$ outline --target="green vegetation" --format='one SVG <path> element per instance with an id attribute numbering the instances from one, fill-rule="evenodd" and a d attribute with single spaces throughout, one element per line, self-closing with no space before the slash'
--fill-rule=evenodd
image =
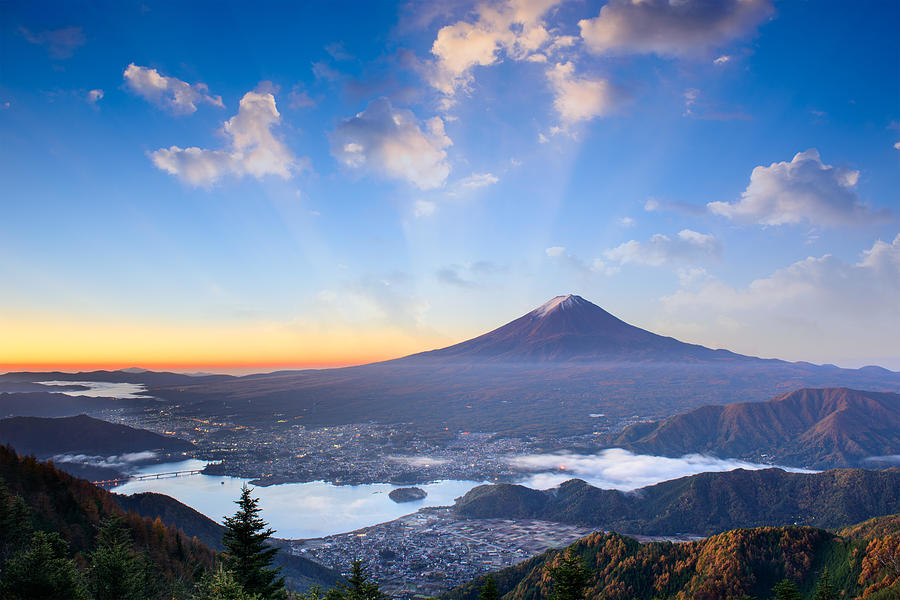
<path id="1" fill-rule="evenodd" d="M 579 480 L 571 480 L 550 491 L 538 491 L 518 485 L 506 484 L 478 486 L 466 494 L 454 507 L 456 514 L 466 518 L 531 518 L 593 526 L 599 529 L 647 535 L 676 535 L 682 533 L 711 535 L 737 528 L 800 524 L 823 528 L 833 528 L 859 522 L 873 516 L 900 513 L 900 469 L 877 470 L 843 469 L 817 473 L 789 473 L 775 468 L 751 471 L 740 469 L 728 472 L 704 473 L 663 482 L 631 493 L 599 489 Z"/>
<path id="2" fill-rule="evenodd" d="M 806 527 L 767 527 L 734 530 L 699 541 L 686 543 L 655 542 L 643 544 L 616 533 L 596 533 L 582 539 L 564 550 L 553 550 L 492 574 L 499 596 L 505 600 L 535 600 L 548 597 L 585 598 L 608 600 L 696 600 L 795 598 L 801 599 L 858 598 L 882 600 L 900 597 L 900 526 L 889 529 L 887 523 L 900 523 L 900 519 L 880 519 L 877 538 L 843 537 L 824 530 Z M 446 594 L 444 600 L 476 600 L 486 579 L 479 578 Z M 585 574 L 583 593 L 579 591 L 581 574 Z M 794 589 L 799 595 L 790 597 L 788 589 Z M 831 595 L 839 589 L 844 595 Z"/>
<path id="3" fill-rule="evenodd" d="M 236 502 L 238 509 L 234 516 L 225 519 L 226 530 L 223 539 L 226 552 L 224 559 L 224 566 L 248 594 L 257 595 L 264 600 L 276 599 L 285 597 L 284 577 L 278 577 L 278 570 L 270 568 L 278 549 L 265 544 L 274 532 L 259 515 L 258 498 L 252 498 L 248 487 L 244 485 L 242 489 L 240 499 Z"/>

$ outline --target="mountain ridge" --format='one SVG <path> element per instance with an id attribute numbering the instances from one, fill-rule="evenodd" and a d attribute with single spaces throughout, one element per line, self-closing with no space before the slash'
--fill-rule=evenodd
<path id="1" fill-rule="evenodd" d="M 900 454 L 900 394 L 856 390 L 848 388 L 805 388 L 780 395 L 766 402 L 748 402 L 706 406 L 653 423 L 641 423 L 630 426 L 618 434 L 607 436 L 605 443 L 638 452 L 678 457 L 690 453 L 705 453 L 725 457 L 815 468 L 862 466 L 872 457 Z"/>

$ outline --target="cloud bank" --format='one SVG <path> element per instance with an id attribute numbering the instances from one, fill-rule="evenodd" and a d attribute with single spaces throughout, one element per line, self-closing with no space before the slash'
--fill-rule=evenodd
<path id="1" fill-rule="evenodd" d="M 176 176 L 193 186 L 209 186 L 228 174 L 240 177 L 247 175 L 259 178 L 268 175 L 277 175 L 286 179 L 291 176 L 291 171 L 298 166 L 298 161 L 288 147 L 272 133 L 272 129 L 282 121 L 273 94 L 251 91 L 244 95 L 240 102 L 238 114 L 224 123 L 224 133 L 231 139 L 228 148 L 213 150 L 194 147 L 182 148 L 175 146 L 154 151 L 150 155 L 155 167 Z"/>
<path id="2" fill-rule="evenodd" d="M 796 224 L 806 222 L 814 225 L 829 226 L 854 225 L 874 222 L 891 218 L 888 210 L 875 211 L 860 201 L 856 188 L 860 172 L 824 164 L 817 149 L 810 149 L 795 155 L 790 162 L 780 162 L 754 168 L 751 174 L 750 183 L 737 203 L 712 202 L 707 205 L 711 212 L 736 221 L 766 225 Z"/>
<path id="3" fill-rule="evenodd" d="M 453 143 L 445 133 L 443 121 L 438 117 L 434 117 L 421 124 L 410 110 L 393 107 L 387 98 L 379 98 L 371 102 L 365 110 L 352 117 L 341 122 L 331 136 L 332 155 L 347 167 L 365 170 L 391 178 L 404 180 L 423 190 L 442 187 L 450 172 L 446 150 Z"/>
<path id="4" fill-rule="evenodd" d="M 507 462 L 518 470 L 535 473 L 526 478 L 521 484 L 536 489 L 548 489 L 570 479 L 579 478 L 599 488 L 629 491 L 673 479 L 705 472 L 722 472 L 740 468 L 754 470 L 768 468 L 772 466 L 731 459 L 724 459 L 698 454 L 691 454 L 676 458 L 635 454 L 620 448 L 610 448 L 593 455 L 558 453 L 510 457 Z M 785 468 L 793 472 L 811 472 L 800 469 Z"/>
<path id="5" fill-rule="evenodd" d="M 764 278 L 754 280 L 744 288 L 737 288 L 712 277 L 699 277 L 691 289 L 683 289 L 661 299 L 666 315 L 654 329 L 716 347 L 734 346 L 729 341 L 742 340 L 743 346 L 732 350 L 761 355 L 760 349 L 777 347 L 783 358 L 815 360 L 835 359 L 847 355 L 846 340 L 854 340 L 854 352 L 864 351 L 869 357 L 896 357 L 897 341 L 900 337 L 900 303 L 895 301 L 900 295 L 900 233 L 890 242 L 879 240 L 862 253 L 859 262 L 850 263 L 831 255 L 805 258 Z"/>
<path id="6" fill-rule="evenodd" d="M 581 35 L 588 50 L 598 54 L 646 54 L 653 53 L 664 56 L 680 56 L 700 54 L 746 34 L 773 11 L 770 0 L 610 0 L 601 10 L 597 17 L 579 21 Z"/>
<path id="7" fill-rule="evenodd" d="M 168 110 L 177 115 L 190 114 L 196 112 L 198 103 L 205 103 L 224 108 L 221 97 L 210 95 L 208 88 L 204 83 L 191 84 L 173 77 L 162 75 L 155 69 L 136 65 L 132 62 L 125 70 L 123 74 L 127 85 L 131 90 L 148 101 Z"/>

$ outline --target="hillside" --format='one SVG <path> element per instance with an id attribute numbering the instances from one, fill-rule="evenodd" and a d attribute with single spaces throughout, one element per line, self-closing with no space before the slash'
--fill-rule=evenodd
<path id="1" fill-rule="evenodd" d="M 112 494 L 85 481 L 71 476 L 58 470 L 50 463 L 19 455 L 9 447 L 0 446 L 0 480 L 2 491 L 0 498 L 4 514 L 8 514 L 16 496 L 22 499 L 30 511 L 30 523 L 33 528 L 40 531 L 58 532 L 68 544 L 72 556 L 89 551 L 94 545 L 101 524 L 107 517 L 116 516 L 124 519 L 137 551 L 148 556 L 159 578 L 172 584 L 182 580 L 189 582 L 212 565 L 214 554 L 207 546 L 178 531 L 175 526 L 124 511 L 116 504 Z"/>
<path id="2" fill-rule="evenodd" d="M 530 518 L 585 525 L 628 534 L 659 535 L 693 534 L 712 535 L 734 528 L 774 525 L 806 525 L 825 528 L 836 528 L 877 516 L 900 513 L 900 468 L 881 471 L 855 470 L 836 470 L 812 474 L 787 472 L 773 468 L 755 471 L 739 469 L 730 472 L 704 473 L 664 482 L 629 492 L 599 489 L 579 480 L 570 480 L 551 490 L 539 491 L 517 485 L 503 484 L 478 486 L 457 501 L 454 510 L 458 516 L 466 518 Z"/>
<path id="3" fill-rule="evenodd" d="M 850 539 L 820 529 L 790 526 L 732 530 L 700 541 L 685 543 L 657 542 L 642 544 L 633 539 L 616 534 L 595 533 L 576 542 L 569 548 L 591 572 L 585 597 L 609 600 L 650 600 L 657 598 L 676 600 L 718 600 L 743 597 L 770 598 L 773 585 L 787 577 L 809 598 L 826 566 L 836 588 L 845 592 L 844 598 L 892 599 L 900 596 L 900 571 L 890 561 L 900 561 L 900 531 L 896 528 L 872 538 Z M 552 550 L 492 575 L 503 600 L 534 600 L 548 597 L 552 587 L 551 568 L 557 565 L 563 550 Z M 475 600 L 484 581 L 483 576 L 443 596 L 448 600 Z"/>
<path id="4" fill-rule="evenodd" d="M 640 423 L 629 427 L 619 434 L 607 438 L 605 443 L 642 453 L 671 456 L 698 453 L 757 461 L 764 460 L 784 465 L 826 468 L 864 465 L 868 457 L 900 454 L 900 394 L 852 390 L 847 388 L 803 389 L 784 394 L 766 402 L 746 402 L 716 406 L 708 406 L 655 423 Z"/>
<path id="5" fill-rule="evenodd" d="M 55 418 L 17 417 L 0 420 L 0 443 L 12 445 L 20 452 L 41 457 L 67 453 L 73 453 L 106 456 L 150 450 L 168 452 L 188 451 L 194 448 L 193 444 L 184 440 L 97 419 L 82 414 L 71 417 Z"/>
<path id="6" fill-rule="evenodd" d="M 66 394 L 46 391 L 47 386 L 35 386 L 45 391 L 9 392 L 0 392 L 0 417 L 28 416 L 39 417 L 60 417 L 73 416 L 84 413 L 120 407 L 120 402 L 112 398 L 76 396 L 71 396 Z"/>
<path id="7" fill-rule="evenodd" d="M 164 522 L 173 525 L 190 537 L 195 537 L 202 543 L 217 551 L 223 551 L 222 537 L 225 527 L 190 507 L 166 495 L 149 492 L 130 495 L 113 494 L 114 501 L 124 510 L 133 512 L 147 518 L 154 519 L 158 518 Z M 274 566 L 279 567 L 289 586 L 296 590 L 304 590 L 313 585 L 331 586 L 339 582 L 341 576 L 337 572 L 303 557 L 290 554 L 289 548 L 285 548 L 276 555 Z M 275 545 L 280 545 L 276 539 Z"/>
<path id="8" fill-rule="evenodd" d="M 243 423 L 269 423 L 273 411 L 312 427 L 360 422 L 405 423 L 418 431 L 477 431 L 551 438 L 615 429 L 622 420 L 638 418 L 663 418 L 710 404 L 764 400 L 803 387 L 848 387 L 900 393 L 900 374 L 875 367 L 852 370 L 830 366 L 749 357 L 686 343 L 634 327 L 581 297 L 564 295 L 493 331 L 453 346 L 380 363 L 337 369 L 277 372 L 218 381 L 204 380 L 152 387 L 150 393 L 178 405 L 177 412 L 185 417 L 227 415 L 230 420 Z"/>
<path id="9" fill-rule="evenodd" d="M 7 514 L 6 508 L 18 495 L 31 510 L 31 522 L 36 530 L 58 532 L 69 543 L 71 554 L 84 553 L 92 548 L 100 525 L 109 516 L 120 516 L 125 520 L 138 551 L 148 553 L 158 575 L 169 582 L 192 581 L 213 564 L 214 550 L 221 550 L 221 533 L 224 528 L 191 508 L 167 496 L 149 493 L 130 496 L 117 495 L 56 469 L 52 464 L 19 455 L 9 447 L 0 446 L 0 517 Z M 339 580 L 339 574 L 307 559 L 279 552 L 275 564 L 281 566 L 288 582 L 297 590 L 303 590 L 312 585 L 330 586 Z"/>

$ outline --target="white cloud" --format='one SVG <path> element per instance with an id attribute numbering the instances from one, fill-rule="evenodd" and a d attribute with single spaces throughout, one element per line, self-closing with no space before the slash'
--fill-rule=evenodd
<path id="1" fill-rule="evenodd" d="M 475 189 L 495 184 L 500 180 L 496 176 L 490 173 L 473 173 L 473 174 L 459 181 L 458 186 L 463 189 Z"/>
<path id="2" fill-rule="evenodd" d="M 209 185 L 226 175 L 243 176 L 248 175 L 258 178 L 268 175 L 277 175 L 287 179 L 299 163 L 288 147 L 272 133 L 272 128 L 280 123 L 281 118 L 276 106 L 273 94 L 252 91 L 245 94 L 240 102 L 238 114 L 224 123 L 224 132 L 230 139 L 229 148 L 217 150 L 202 149 L 197 147 L 181 148 L 177 146 L 156 150 L 150 154 L 155 166 L 193 185 Z"/>
<path id="3" fill-rule="evenodd" d="M 900 150 L 900 140 L 893 145 L 894 149 Z"/>
<path id="4" fill-rule="evenodd" d="M 755 280 L 745 287 L 737 288 L 711 277 L 702 278 L 697 289 L 684 289 L 661 299 L 666 316 L 655 326 L 656 330 L 715 347 L 725 347 L 745 353 L 794 359 L 830 362 L 842 359 L 855 361 L 873 357 L 896 357 L 900 330 L 900 233 L 891 242 L 877 241 L 854 263 L 848 263 L 834 256 L 810 257 L 778 270 L 768 277 Z"/>
<path id="5" fill-rule="evenodd" d="M 713 60 L 713 63 L 717 65 L 723 65 L 730 61 L 731 57 L 727 55 L 722 55 Z"/>
<path id="6" fill-rule="evenodd" d="M 579 21 L 581 34 L 588 49 L 596 53 L 654 53 L 665 56 L 681 56 L 701 53 L 740 37 L 760 23 L 772 10 L 771 2 L 766 0 L 611 0 L 601 10 L 597 17 Z"/>
<path id="7" fill-rule="evenodd" d="M 632 227 L 636 225 L 636 221 L 630 217 L 623 217 L 618 220 L 619 224 L 623 227 Z"/>
<path id="8" fill-rule="evenodd" d="M 655 234 L 646 242 L 631 240 L 605 252 L 603 257 L 621 264 L 633 263 L 653 266 L 713 259 L 719 257 L 721 253 L 721 243 L 713 234 L 704 234 L 688 229 L 683 229 L 675 238 L 662 234 Z"/>
<path id="9" fill-rule="evenodd" d="M 800 224 L 805 221 L 815 225 L 834 226 L 871 222 L 885 219 L 891 215 L 886 209 L 876 212 L 860 201 L 856 189 L 859 171 L 823 164 L 817 149 L 811 149 L 797 154 L 790 162 L 773 163 L 769 166 L 757 166 L 752 172 L 749 184 L 739 201 L 732 203 L 718 201 L 707 204 L 710 211 L 737 221 L 767 225 Z"/>
<path id="10" fill-rule="evenodd" d="M 91 104 L 95 104 L 104 97 L 104 91 L 100 89 L 93 89 L 88 92 L 86 100 Z"/>
<path id="11" fill-rule="evenodd" d="M 414 216 L 418 218 L 430 216 L 436 212 L 436 205 L 434 202 L 423 200 L 418 200 L 414 204 L 413 211 Z"/>
<path id="12" fill-rule="evenodd" d="M 431 50 L 436 60 L 428 76 L 432 85 L 446 95 L 452 96 L 461 88 L 466 88 L 472 81 L 471 68 L 478 66 L 492 65 L 502 60 L 501 53 L 515 60 L 541 60 L 533 58 L 542 47 L 552 46 L 553 37 L 548 31 L 541 17 L 562 0 L 506 0 L 498 3 L 483 2 L 475 10 L 475 19 L 471 22 L 465 20 L 440 28 Z"/>
<path id="13" fill-rule="evenodd" d="M 569 124 L 598 117 L 606 116 L 613 112 L 624 102 L 626 97 L 623 91 L 603 78 L 588 78 L 574 75 L 574 65 L 570 62 L 555 65 L 547 70 L 547 76 L 554 92 L 554 105 L 563 122 Z"/>
<path id="14" fill-rule="evenodd" d="M 73 54 L 75 49 L 85 44 L 86 39 L 81 27 L 68 27 L 55 30 L 47 30 L 35 33 L 24 27 L 20 27 L 20 31 L 27 41 L 33 44 L 44 46 L 52 58 L 57 59 L 65 59 L 70 58 Z"/>
<path id="15" fill-rule="evenodd" d="M 546 248 L 545 252 L 547 256 L 552 257 L 557 257 L 562 256 L 565 252 L 565 247 L 557 246 Z"/>
<path id="16" fill-rule="evenodd" d="M 422 189 L 432 189 L 442 186 L 450 173 L 446 150 L 452 143 L 445 133 L 443 121 L 436 116 L 421 124 L 410 110 L 393 107 L 387 98 L 379 98 L 371 102 L 365 110 L 352 117 L 341 122 L 331 136 L 332 154 L 343 164 L 352 168 L 363 168 L 393 178 L 405 180 Z"/>
<path id="17" fill-rule="evenodd" d="M 728 471 L 740 468 L 751 470 L 768 468 L 772 466 L 731 459 L 724 459 L 697 454 L 686 455 L 679 458 L 635 454 L 620 448 L 610 448 L 593 455 L 558 453 L 517 456 L 508 458 L 508 463 L 519 471 L 536 472 L 521 483 L 526 486 L 537 489 L 547 489 L 574 478 L 579 478 L 599 488 L 629 491 L 677 478 L 705 472 L 715 472 Z M 800 468 L 787 471 L 804 472 Z"/>
<path id="18" fill-rule="evenodd" d="M 220 107 L 224 107 L 221 96 L 210 96 L 207 85 L 200 83 L 192 85 L 173 77 L 161 75 L 156 69 L 139 66 L 131 63 L 125 70 L 123 75 L 129 88 L 145 99 L 169 110 L 175 114 L 191 114 L 197 110 L 197 104 L 203 102 Z"/>

